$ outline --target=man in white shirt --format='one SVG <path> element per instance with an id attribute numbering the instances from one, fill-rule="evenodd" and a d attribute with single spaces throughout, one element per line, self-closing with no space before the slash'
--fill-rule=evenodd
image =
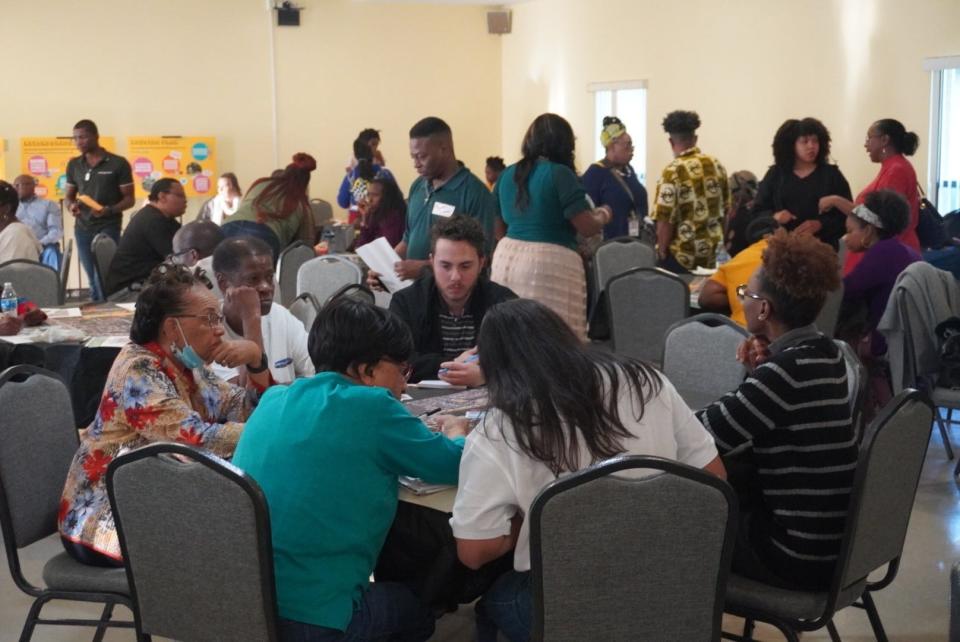
<path id="1" fill-rule="evenodd" d="M 242 338 L 251 340 L 260 345 L 267 358 L 273 381 L 280 384 L 288 384 L 298 377 L 313 376 L 315 370 L 308 352 L 308 334 L 302 323 L 285 308 L 273 301 L 275 286 L 272 250 L 265 242 L 251 237 L 233 237 L 225 240 L 217 246 L 213 254 L 213 270 L 217 285 L 224 294 L 222 311 L 225 318 L 224 326 L 227 338 Z M 238 371 L 215 364 L 212 369 L 224 380 L 230 381 L 238 377 Z"/>
<path id="2" fill-rule="evenodd" d="M 36 179 L 30 175 L 20 175 L 13 181 L 20 201 L 16 214 L 17 219 L 29 227 L 43 248 L 40 261 L 59 271 L 61 257 L 59 243 L 63 236 L 62 214 L 58 205 L 51 201 L 36 195 Z"/>
<path id="3" fill-rule="evenodd" d="M 191 268 L 195 267 L 202 271 L 203 276 L 209 280 L 209 286 L 218 299 L 223 300 L 223 295 L 216 282 L 212 265 L 214 249 L 225 239 L 220 226 L 208 221 L 195 221 L 182 226 L 173 237 L 171 261 Z"/>

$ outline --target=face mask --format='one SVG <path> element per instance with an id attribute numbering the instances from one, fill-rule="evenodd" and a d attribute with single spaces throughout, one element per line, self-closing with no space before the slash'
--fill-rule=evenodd
<path id="1" fill-rule="evenodd" d="M 204 365 L 204 362 L 188 342 L 183 332 L 178 319 L 174 319 L 185 345 L 183 349 L 178 348 L 175 344 L 171 344 L 170 349 L 174 357 L 185 367 L 189 369 L 195 369 Z"/>

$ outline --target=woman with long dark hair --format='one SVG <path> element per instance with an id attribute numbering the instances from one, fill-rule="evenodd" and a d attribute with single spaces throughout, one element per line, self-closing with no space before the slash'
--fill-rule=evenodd
<path id="1" fill-rule="evenodd" d="M 366 197 L 370 182 L 377 178 L 394 178 L 388 169 L 375 161 L 375 152 L 367 139 L 357 138 L 353 144 L 353 151 L 355 162 L 348 170 L 342 182 L 338 193 L 337 200 L 339 206 L 349 211 L 348 222 L 355 224 L 361 219 L 361 204 Z"/>
<path id="2" fill-rule="evenodd" d="M 864 147 L 871 161 L 880 164 L 880 169 L 874 179 L 859 193 L 854 201 L 837 194 L 822 197 L 819 208 L 821 212 L 836 208 L 848 216 L 855 206 L 863 203 L 867 194 L 883 189 L 889 189 L 900 193 L 906 200 L 909 206 L 909 222 L 897 238 L 906 245 L 919 252 L 921 248 L 916 232 L 919 216 L 919 196 L 916 172 L 906 157 L 914 155 L 920 142 L 916 133 L 907 131 L 902 123 L 894 119 L 880 119 L 872 124 L 867 131 Z M 849 274 L 863 257 L 863 253 L 848 253 L 843 269 L 844 275 Z"/>
<path id="3" fill-rule="evenodd" d="M 402 192 L 392 177 L 380 176 L 369 181 L 365 198 L 361 204 L 360 231 L 354 247 L 360 247 L 380 237 L 385 237 L 392 248 L 402 240 L 406 221 L 406 203 Z"/>
<path id="4" fill-rule="evenodd" d="M 274 177 L 258 179 L 251 185 L 236 212 L 222 228 L 225 236 L 254 236 L 268 243 L 274 252 L 274 263 L 278 259 L 280 252 L 298 238 L 311 245 L 315 242 L 315 227 L 307 193 L 311 172 L 316 169 L 316 160 L 308 154 L 296 153 L 287 167 Z"/>
<path id="5" fill-rule="evenodd" d="M 494 306 L 485 316 L 478 339 L 480 365 L 486 378 L 491 409 L 468 438 L 461 463 L 459 486 L 451 522 L 461 562 L 474 569 L 515 549 L 513 570 L 498 579 L 477 606 L 479 640 L 495 640 L 498 628 L 512 641 L 528 640 L 531 614 L 529 534 L 524 518 L 539 490 L 557 478 L 620 454 L 645 454 L 675 459 L 723 477 L 725 472 L 712 439 L 673 387 L 663 376 L 643 362 L 587 348 L 557 314 L 536 301 L 519 299 Z"/>
<path id="6" fill-rule="evenodd" d="M 492 280 L 506 286 L 522 297 L 540 301 L 561 316 L 579 337 L 586 338 L 586 281 L 582 260 L 577 251 L 577 233 L 587 238 L 597 235 L 612 218 L 612 210 L 606 206 L 593 209 L 576 174 L 574 163 L 574 133 L 569 123 L 559 115 L 547 113 L 537 117 L 527 130 L 522 145 L 522 159 L 505 170 L 496 183 L 494 195 L 498 205 L 497 236 L 506 235 L 498 244 L 492 260 Z"/>
<path id="7" fill-rule="evenodd" d="M 815 118 L 808 117 L 801 120 L 790 119 L 784 122 L 775 134 L 773 145 L 774 163 L 760 182 L 751 217 L 771 216 L 787 230 L 813 234 L 819 239 L 837 249 L 840 237 L 844 234 L 845 214 L 835 207 L 820 214 L 819 204 L 822 197 L 833 194 L 849 199 L 851 195 L 849 184 L 837 166 L 829 162 L 831 136 L 823 123 Z"/>

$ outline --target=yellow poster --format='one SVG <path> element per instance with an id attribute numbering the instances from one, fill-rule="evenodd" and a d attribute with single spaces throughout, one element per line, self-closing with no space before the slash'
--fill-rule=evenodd
<path id="1" fill-rule="evenodd" d="M 216 194 L 216 150 L 215 137 L 151 136 L 130 136 L 128 140 L 128 159 L 131 164 L 135 181 L 135 194 L 138 199 L 147 196 L 153 184 L 160 178 L 174 178 L 180 181 L 188 198 L 200 197 L 207 198 Z"/>
<path id="2" fill-rule="evenodd" d="M 61 137 L 29 137 L 21 138 L 21 173 L 33 175 L 37 179 L 36 195 L 54 201 L 65 198 L 66 168 L 69 160 L 79 154 L 70 136 Z M 101 146 L 114 153 L 116 149 L 115 139 L 110 136 L 100 136 L 99 141 Z"/>
<path id="3" fill-rule="evenodd" d="M 6 143 L 4 139 L 0 138 L 0 180 L 8 180 L 6 173 L 6 157 L 5 153 Z M 10 179 L 9 182 L 13 182 Z"/>

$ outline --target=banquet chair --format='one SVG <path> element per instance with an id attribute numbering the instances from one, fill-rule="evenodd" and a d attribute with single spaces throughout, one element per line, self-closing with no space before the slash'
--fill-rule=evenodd
<path id="1" fill-rule="evenodd" d="M 288 307 L 292 304 L 297 295 L 297 276 L 302 265 L 316 256 L 314 248 L 300 241 L 296 241 L 284 249 L 280 254 L 277 271 L 278 277 L 279 301 L 281 305 Z"/>
<path id="2" fill-rule="evenodd" d="M 699 409 L 737 388 L 747 372 L 736 359 L 737 348 L 748 336 L 746 330 L 725 316 L 706 312 L 675 323 L 667 330 L 664 342 L 662 360 L 663 372 L 691 408 Z"/>
<path id="3" fill-rule="evenodd" d="M 533 609 L 531 640 L 557 642 L 592 640 L 649 640 L 674 641 L 719 639 L 725 588 L 733 551 L 738 508 L 734 492 L 726 482 L 702 470 L 657 457 L 628 456 L 611 459 L 555 481 L 543 489 L 533 502 L 530 511 L 530 550 Z"/>
<path id="4" fill-rule="evenodd" d="M 687 284 L 677 276 L 659 268 L 634 268 L 611 278 L 606 286 L 608 319 L 610 326 L 612 349 L 616 353 L 646 361 L 658 365 L 663 355 L 664 339 L 667 331 L 672 325 L 688 316 L 690 295 Z"/>
<path id="5" fill-rule="evenodd" d="M 303 324 L 309 334 L 320 308 L 314 296 L 308 292 L 304 292 L 295 298 L 288 307 L 291 314 L 303 323 Z"/>
<path id="6" fill-rule="evenodd" d="M 4 420 L 0 426 L 0 523 L 7 562 L 14 584 L 22 591 L 34 599 L 20 635 L 21 642 L 31 640 L 36 625 L 81 626 L 96 627 L 95 641 L 102 640 L 106 627 L 134 628 L 134 621 L 112 621 L 113 609 L 118 604 L 134 608 L 124 569 L 91 566 L 80 563 L 63 550 L 44 563 L 42 577 L 44 586 L 34 585 L 23 573 L 20 551 L 30 545 L 57 533 L 57 520 L 61 496 L 68 471 L 79 444 L 69 393 L 63 382 L 53 373 L 33 366 L 19 365 L 0 372 L 0 405 L 4 410 Z M 49 601 L 59 600 L 104 604 L 99 619 L 42 619 L 41 610 Z"/>
<path id="7" fill-rule="evenodd" d="M 59 305 L 63 303 L 63 291 L 58 273 L 51 267 L 40 262 L 23 259 L 14 259 L 0 264 L 0 287 L 6 282 L 10 282 L 19 296 L 27 298 L 40 307 L 50 307 Z"/>
<path id="8" fill-rule="evenodd" d="M 348 259 L 333 255 L 315 257 L 301 265 L 297 277 L 297 295 L 306 292 L 312 293 L 318 302 L 326 302 L 330 296 L 346 285 L 362 283 L 362 271 L 357 265 Z"/>
<path id="9" fill-rule="evenodd" d="M 266 499 L 257 483 L 242 471 L 214 455 L 183 444 L 155 443 L 115 458 L 107 468 L 106 483 L 140 627 L 144 634 L 180 640 L 229 640 L 233 642 L 271 642 L 277 640 L 277 618 L 270 523 Z"/>
<path id="10" fill-rule="evenodd" d="M 887 640 L 872 594 L 888 586 L 896 577 L 931 431 L 933 410 L 928 399 L 917 390 L 907 389 L 898 394 L 883 410 L 867 429 L 856 470 L 847 513 L 846 524 L 834 575 L 828 588 L 822 591 L 789 590 L 731 574 L 727 588 L 725 612 L 745 618 L 743 635 L 724 632 L 726 639 L 751 641 L 754 621 L 764 621 L 774 626 L 791 642 L 799 642 L 799 631 L 811 631 L 826 627 L 833 641 L 841 639 L 832 620 L 836 611 L 851 605 L 865 610 L 877 640 Z M 870 581 L 868 575 L 885 567 L 884 575 L 879 581 Z"/>

